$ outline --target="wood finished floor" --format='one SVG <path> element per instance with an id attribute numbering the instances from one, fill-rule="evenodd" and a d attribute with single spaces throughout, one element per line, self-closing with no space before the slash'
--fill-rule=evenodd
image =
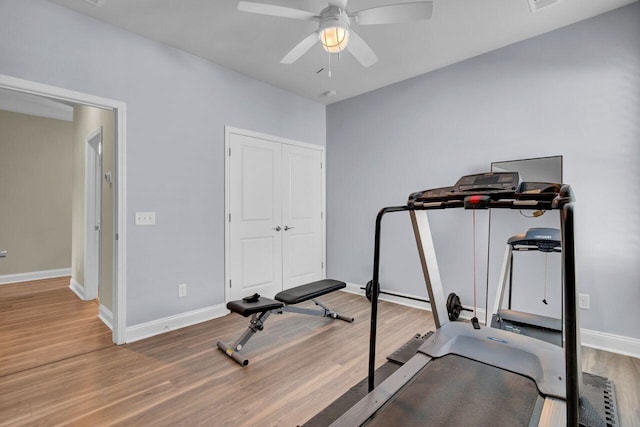
<path id="1" fill-rule="evenodd" d="M 112 346 L 112 333 L 98 318 L 98 304 L 94 301 L 81 301 L 69 288 L 69 277 L 57 278 L 10 284 L 0 286 L 0 377 L 107 347 Z"/>
<path id="2" fill-rule="evenodd" d="M 87 426 L 108 425 L 155 426 L 294 426 L 305 422 L 366 375 L 369 320 L 369 306 L 363 297 L 337 292 L 323 298 L 334 310 L 356 317 L 354 324 L 316 317 L 288 314 L 268 318 L 265 331 L 254 336 L 246 348 L 251 364 L 243 369 L 216 349 L 217 339 L 234 340 L 246 327 L 248 319 L 232 315 L 123 346 L 112 346 L 0 378 L 0 426 L 67 425 Z M 585 365 L 590 372 L 608 376 L 616 382 L 622 427 L 638 425 L 640 406 L 638 392 L 640 381 L 640 360 L 585 348 Z M 383 302 L 380 307 L 378 363 L 412 336 L 434 329 L 430 313 Z"/>

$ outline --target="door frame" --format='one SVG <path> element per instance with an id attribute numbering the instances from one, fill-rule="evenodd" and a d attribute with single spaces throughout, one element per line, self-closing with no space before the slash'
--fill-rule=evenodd
<path id="1" fill-rule="evenodd" d="M 224 166 L 225 176 L 224 227 L 224 242 L 225 246 L 224 253 L 225 264 L 224 275 L 224 285 L 225 303 L 229 302 L 229 297 L 228 286 L 230 282 L 231 267 L 230 262 L 230 193 L 230 136 L 234 134 L 268 140 L 273 142 L 316 150 L 321 152 L 322 165 L 321 170 L 321 227 L 322 277 L 326 278 L 326 151 L 324 146 L 299 141 L 248 130 L 225 125 L 225 133 L 224 156 L 225 162 Z"/>
<path id="2" fill-rule="evenodd" d="M 126 190 L 126 104 L 120 101 L 104 98 L 89 94 L 0 74 L 0 88 L 41 96 L 55 100 L 94 107 L 113 111 L 116 119 L 115 140 L 115 166 L 114 177 L 115 181 L 114 232 L 114 245 L 113 267 L 114 271 L 113 300 L 112 339 L 115 344 L 124 344 L 126 328 Z"/>
<path id="3" fill-rule="evenodd" d="M 103 130 L 101 126 L 85 137 L 85 174 L 84 185 L 85 189 L 84 242 L 84 300 L 92 300 L 99 297 L 99 286 L 101 275 L 101 255 L 102 221 L 101 209 L 102 203 L 102 193 L 101 189 L 102 179 L 102 154 Z M 94 222 L 98 217 L 97 226 Z"/>

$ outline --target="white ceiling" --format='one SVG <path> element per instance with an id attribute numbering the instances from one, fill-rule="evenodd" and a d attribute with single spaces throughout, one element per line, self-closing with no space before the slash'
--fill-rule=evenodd
<path id="1" fill-rule="evenodd" d="M 532 14 L 528 0 L 434 0 L 433 18 L 429 20 L 400 24 L 353 27 L 376 53 L 380 61 L 366 70 L 348 53 L 332 56 L 332 79 L 328 77 L 329 56 L 318 43 L 293 65 L 279 64 L 283 56 L 303 38 L 317 28 L 317 23 L 237 12 L 237 0 L 105 0 L 101 7 L 96 7 L 83 0 L 50 0 L 56 3 L 152 39 L 160 41 L 252 77 L 325 104 L 332 103 L 437 69 L 516 42 L 553 30 L 631 3 L 637 0 L 562 0 Z M 254 0 L 318 13 L 327 5 L 324 0 Z M 350 0 L 347 9 L 351 11 L 412 0 Z M 322 95 L 331 90 L 337 91 L 335 96 L 327 97 Z M 324 66 L 325 72 L 315 73 Z"/>

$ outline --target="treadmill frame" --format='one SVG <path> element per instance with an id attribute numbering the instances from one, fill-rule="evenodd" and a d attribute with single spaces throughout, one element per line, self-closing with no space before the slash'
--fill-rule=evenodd
<path id="1" fill-rule="evenodd" d="M 580 389 L 582 377 L 578 302 L 575 275 L 574 197 L 571 188 L 565 184 L 552 202 L 548 201 L 491 199 L 483 206 L 476 207 L 483 209 L 507 209 L 560 210 L 562 245 L 562 262 L 564 299 L 563 304 L 565 344 L 564 348 L 566 393 L 565 400 L 554 398 L 545 398 L 539 423 L 543 425 L 550 420 L 558 421 L 564 417 L 568 426 L 578 426 Z M 409 211 L 410 213 L 432 311 L 437 330 L 449 323 L 442 284 L 439 272 L 427 214 L 427 210 L 451 208 L 468 208 L 461 199 L 387 207 L 380 210 L 376 219 L 373 282 L 371 297 L 371 318 L 368 381 L 369 394 L 358 404 L 336 421 L 335 425 L 353 425 L 346 421 L 359 412 L 360 416 L 364 415 L 360 406 L 376 401 L 379 409 L 390 396 L 390 389 L 398 389 L 398 377 L 406 383 L 412 376 L 409 371 L 416 367 L 409 363 L 381 384 L 376 391 L 374 388 L 378 298 L 380 290 L 379 279 L 381 226 L 383 217 L 388 213 Z M 427 357 L 426 363 L 421 363 L 422 367 L 431 359 Z"/>
<path id="2" fill-rule="evenodd" d="M 485 324 L 494 327 L 494 321 L 503 308 L 505 294 L 508 284 L 508 309 L 512 310 L 513 267 L 514 252 L 523 252 L 534 251 L 539 252 L 539 249 L 518 249 L 513 247 L 519 242 L 511 240 L 519 235 L 512 237 L 507 241 L 499 280 L 492 311 L 490 313 L 487 311 L 485 317 Z M 561 347 L 563 342 L 562 329 L 562 312 L 561 318 L 557 319 L 560 323 L 560 328 L 557 332 L 559 333 L 560 345 Z M 545 317 L 530 313 L 519 311 L 519 312 L 539 319 Z M 558 248 L 547 251 L 550 253 L 562 253 Z M 533 323 L 529 326 L 536 327 Z M 524 236 L 530 231 L 528 229 Z M 560 295 L 562 300 L 563 295 Z"/>

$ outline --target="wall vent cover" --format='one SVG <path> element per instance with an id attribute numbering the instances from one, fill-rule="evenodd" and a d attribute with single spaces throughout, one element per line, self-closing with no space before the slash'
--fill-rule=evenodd
<path id="1" fill-rule="evenodd" d="M 85 2 L 97 7 L 99 7 L 103 5 L 105 1 L 106 0 L 84 0 Z"/>
<path id="2" fill-rule="evenodd" d="M 561 0 L 529 0 L 529 3 L 532 14 L 542 9 L 551 5 L 559 2 Z M 90 0 L 86 0 L 84 1 L 88 1 Z"/>

